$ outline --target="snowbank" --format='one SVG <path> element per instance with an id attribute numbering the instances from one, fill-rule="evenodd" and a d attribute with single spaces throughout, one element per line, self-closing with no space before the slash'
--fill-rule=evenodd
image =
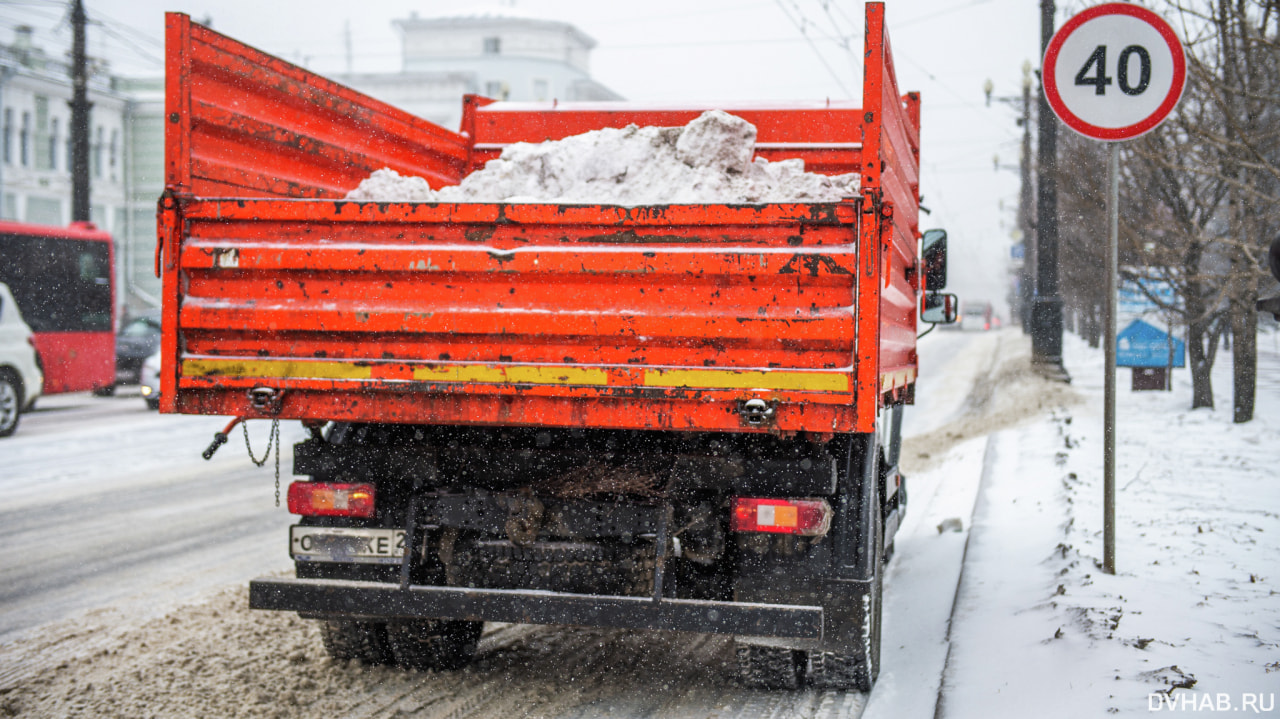
<path id="1" fill-rule="evenodd" d="M 756 129 L 750 122 L 716 109 L 682 127 L 645 127 L 607 128 L 540 144 L 518 143 L 506 147 L 499 158 L 463 179 L 460 185 L 431 189 L 424 178 L 402 176 L 390 168 L 378 170 L 345 197 L 350 200 L 389 202 L 536 202 L 635 205 L 664 204 L 799 202 L 834 202 L 858 192 L 858 174 L 831 176 L 805 172 L 803 160 L 793 159 L 774 162 L 753 158 Z"/>

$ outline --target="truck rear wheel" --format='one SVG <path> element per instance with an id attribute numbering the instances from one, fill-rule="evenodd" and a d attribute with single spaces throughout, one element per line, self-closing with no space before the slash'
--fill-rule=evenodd
<path id="1" fill-rule="evenodd" d="M 877 500 L 874 517 L 875 554 L 871 562 L 874 573 L 868 590 L 861 599 L 863 609 L 862 646 L 853 652 L 831 652 L 815 651 L 808 654 L 807 678 L 810 684 L 820 688 L 848 689 L 870 692 L 878 676 L 880 661 L 884 560 L 885 550 L 880 508 Z"/>
<path id="2" fill-rule="evenodd" d="M 804 652 L 796 650 L 769 646 L 739 645 L 737 649 L 737 659 L 740 681 L 745 687 L 760 689 L 778 689 L 793 690 L 799 687 L 803 669 Z"/>
<path id="3" fill-rule="evenodd" d="M 387 625 L 387 636 L 397 664 L 406 668 L 425 670 L 451 670 L 458 669 L 469 663 L 474 655 L 483 627 L 483 621 L 454 621 L 427 619 L 394 621 Z"/>
<path id="4" fill-rule="evenodd" d="M 386 664 L 392 662 L 393 656 L 388 641 L 385 623 L 345 620 L 327 620 L 320 623 L 322 641 L 329 656 L 336 660 L 358 660 L 371 664 Z"/>
<path id="5" fill-rule="evenodd" d="M 870 692 L 878 676 L 880 662 L 881 604 L 882 583 L 878 575 L 868 599 L 867 618 L 868 641 L 861 651 L 847 653 L 816 651 L 808 652 L 807 678 L 810 685 L 820 688 L 852 690 Z"/>

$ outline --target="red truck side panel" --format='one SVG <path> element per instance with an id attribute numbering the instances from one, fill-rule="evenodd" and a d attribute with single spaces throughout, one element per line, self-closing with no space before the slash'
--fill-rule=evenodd
<path id="1" fill-rule="evenodd" d="M 466 104 L 463 124 L 476 140 L 470 169 L 480 169 L 488 160 L 496 158 L 506 145 L 517 142 L 539 142 L 559 139 L 606 127 L 621 128 L 631 124 L 642 126 L 682 126 L 697 118 L 708 108 L 649 106 L 615 102 L 558 104 L 540 103 L 474 103 Z M 861 146 L 858 140 L 862 122 L 861 109 L 849 103 L 794 104 L 775 108 L 756 106 L 722 106 L 718 108 L 750 122 L 757 127 L 756 156 L 771 161 L 794 158 L 804 159 L 806 171 L 833 175 L 859 172 Z"/>
<path id="2" fill-rule="evenodd" d="M 426 177 L 433 185 L 456 184 L 465 173 L 469 143 L 461 136 L 193 23 L 186 14 L 167 13 L 166 108 L 167 123 L 166 146 L 167 187 L 173 192 L 205 197 L 259 197 L 330 198 L 343 196 L 373 171 L 387 166 L 401 173 Z"/>
<path id="3" fill-rule="evenodd" d="M 919 94 L 900 95 L 884 17 L 884 4 L 868 3 L 866 10 L 866 45 L 868 58 L 880 58 L 880 62 L 867 61 L 864 72 L 863 192 L 867 199 L 862 211 L 875 213 L 879 222 L 863 224 L 864 271 L 871 271 L 869 256 L 876 256 L 876 283 L 861 286 L 858 307 L 876 310 L 862 313 L 859 328 L 859 359 L 858 390 L 884 397 L 900 394 L 914 384 L 917 369 L 916 344 L 916 294 L 921 288 L 918 274 L 919 140 Z M 870 431 L 871 425 L 864 421 L 859 431 Z"/>
<path id="4" fill-rule="evenodd" d="M 736 403 L 756 397 L 782 405 L 774 430 L 850 431 L 852 414 L 849 379 L 854 331 L 853 205 L 674 206 L 627 208 L 594 206 L 364 203 L 317 201 L 220 200 L 188 202 L 181 210 L 187 233 L 179 257 L 182 342 L 178 402 L 179 411 L 252 414 L 245 391 L 260 386 L 285 391 L 282 417 L 361 417 L 408 422 L 455 421 L 630 428 L 743 429 Z M 341 413 L 322 399 L 326 392 L 346 398 Z"/>
<path id="5" fill-rule="evenodd" d="M 429 178 L 433 186 L 454 183 L 512 142 L 552 139 L 607 126 L 685 124 L 703 109 L 638 107 L 624 104 L 522 105 L 467 98 L 462 135 L 445 131 L 190 23 L 184 15 L 169 15 L 169 186 L 160 212 L 166 306 L 162 408 L 168 411 L 309 419 L 830 433 L 871 430 L 880 400 L 914 383 L 919 98 L 898 95 L 879 3 L 868 4 L 866 108 L 835 105 L 730 108 L 759 128 L 757 155 L 773 159 L 803 157 L 812 171 L 862 173 L 861 196 L 844 203 L 647 206 L 358 203 L 327 199 L 342 195 L 379 166 Z M 741 401 L 761 398 L 777 408 L 772 424 L 749 427 L 739 415 Z M 283 392 L 279 406 L 253 408 L 246 393 L 256 387 Z"/>

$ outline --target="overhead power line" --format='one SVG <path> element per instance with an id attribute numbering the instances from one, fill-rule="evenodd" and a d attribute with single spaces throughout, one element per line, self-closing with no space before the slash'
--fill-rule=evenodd
<path id="1" fill-rule="evenodd" d="M 851 22 L 849 31 L 842 29 L 840 23 L 832 12 L 831 8 L 834 4 L 839 12 L 839 7 L 831 0 L 817 0 L 835 31 L 838 43 L 844 50 L 850 61 L 853 76 L 858 79 L 862 74 L 862 61 L 859 54 L 855 49 L 858 45 L 857 39 L 857 27 Z M 847 19 L 846 15 L 840 10 L 841 15 Z"/>
<path id="2" fill-rule="evenodd" d="M 788 11 L 783 0 L 775 0 L 777 6 L 802 35 L 820 61 L 844 93 L 852 99 L 853 95 L 845 85 L 843 81 L 827 61 L 825 57 L 819 50 L 807 30 L 807 19 L 796 20 Z M 801 12 L 801 18 L 805 17 Z"/>

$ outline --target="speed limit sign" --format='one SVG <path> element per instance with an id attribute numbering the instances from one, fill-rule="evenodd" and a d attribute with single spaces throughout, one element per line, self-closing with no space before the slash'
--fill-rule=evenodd
<path id="1" fill-rule="evenodd" d="M 1119 141 L 1135 138 L 1157 127 L 1177 105 L 1186 83 L 1186 58 L 1181 44 L 1171 27 L 1158 16 L 1142 7 L 1125 3 L 1108 3 L 1088 9 L 1071 18 L 1052 38 L 1046 50 L 1042 68 L 1044 92 L 1053 112 L 1069 127 L 1087 137 L 1108 142 L 1107 246 L 1105 270 L 1104 351 L 1105 356 L 1103 458 L 1103 572 L 1115 574 L 1116 279 L 1118 266 L 1119 191 Z"/>
<path id="2" fill-rule="evenodd" d="M 1085 10 L 1070 19 L 1053 37 L 1046 51 L 1043 63 L 1043 86 L 1048 101 L 1055 114 L 1072 129 L 1090 138 L 1109 141 L 1126 140 L 1146 133 L 1161 123 L 1178 103 L 1185 85 L 1186 61 L 1182 45 L 1170 26 L 1161 18 L 1147 9 L 1127 3 L 1108 3 Z"/>

